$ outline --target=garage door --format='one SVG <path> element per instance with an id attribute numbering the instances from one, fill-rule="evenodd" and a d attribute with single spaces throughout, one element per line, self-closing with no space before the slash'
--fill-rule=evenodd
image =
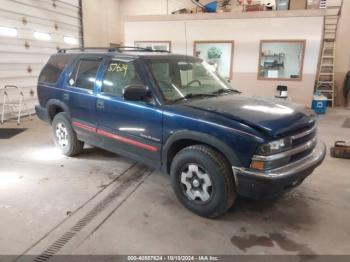
<path id="1" fill-rule="evenodd" d="M 37 102 L 36 95 L 36 83 L 41 70 L 51 54 L 57 52 L 57 49 L 77 47 L 82 44 L 81 37 L 81 10 L 79 0 L 0 0 L 0 90 L 0 98 L 2 98 L 3 89 L 5 85 L 14 85 L 23 89 L 24 99 L 32 113 L 34 110 L 34 106 Z M 14 102 L 19 98 L 15 90 L 9 90 L 10 99 Z M 18 109 L 7 107 L 5 118 L 9 118 Z M 0 106 L 4 103 L 0 99 Z"/>

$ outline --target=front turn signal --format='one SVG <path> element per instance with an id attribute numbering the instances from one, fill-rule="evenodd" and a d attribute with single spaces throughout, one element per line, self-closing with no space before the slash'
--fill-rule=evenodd
<path id="1" fill-rule="evenodd" d="M 265 162 L 261 161 L 259 161 L 253 160 L 250 165 L 251 170 L 252 169 L 263 170 L 265 169 Z"/>

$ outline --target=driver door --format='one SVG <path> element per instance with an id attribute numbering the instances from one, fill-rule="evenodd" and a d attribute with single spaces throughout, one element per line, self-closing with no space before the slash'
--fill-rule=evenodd
<path id="1" fill-rule="evenodd" d="M 103 140 L 104 146 L 108 149 L 156 167 L 159 167 L 160 163 L 162 138 L 162 112 L 157 104 L 151 102 L 137 101 L 126 101 L 123 97 L 123 90 L 126 86 L 135 84 L 136 85 L 145 83 L 139 73 L 138 66 L 133 60 L 127 60 L 121 59 L 108 61 L 101 83 L 101 89 L 97 96 L 97 105 L 98 132 Z"/>

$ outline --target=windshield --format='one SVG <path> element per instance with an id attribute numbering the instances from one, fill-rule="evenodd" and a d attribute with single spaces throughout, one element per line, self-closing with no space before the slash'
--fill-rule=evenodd
<path id="1" fill-rule="evenodd" d="M 211 66 L 202 60 L 193 58 L 185 59 L 178 59 L 170 58 L 168 59 L 149 59 L 147 62 L 148 66 L 159 86 L 161 92 L 166 102 L 171 103 L 196 97 L 211 96 L 215 96 L 222 93 L 229 92 L 235 92 L 225 80 L 217 74 Z"/>

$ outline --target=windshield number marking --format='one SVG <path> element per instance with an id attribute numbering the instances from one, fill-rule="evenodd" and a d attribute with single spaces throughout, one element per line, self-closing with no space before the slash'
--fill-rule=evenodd
<path id="1" fill-rule="evenodd" d="M 124 76 L 125 75 L 128 69 L 128 65 L 123 63 L 112 63 L 109 65 L 108 72 L 124 72 Z"/>

